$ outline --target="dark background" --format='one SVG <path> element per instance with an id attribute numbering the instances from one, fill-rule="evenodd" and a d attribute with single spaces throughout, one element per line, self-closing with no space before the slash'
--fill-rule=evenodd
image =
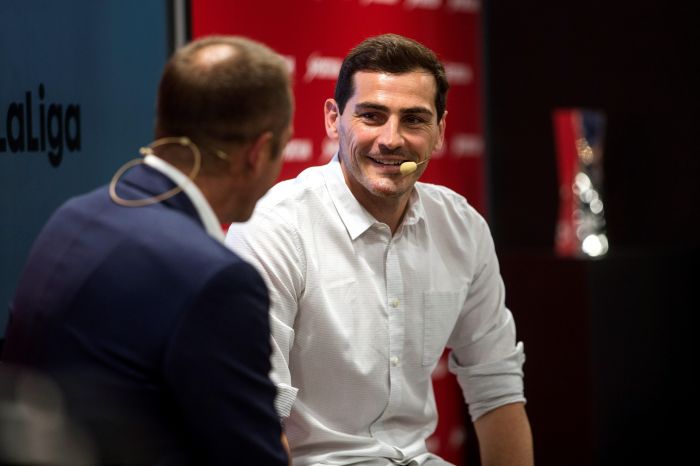
<path id="1" fill-rule="evenodd" d="M 700 186 L 698 94 L 695 87 L 700 83 L 697 15 L 689 2 L 619 1 L 562 2 L 546 0 L 537 2 L 484 1 L 485 83 L 490 223 L 498 249 L 510 307 L 526 349 L 525 382 L 538 466 L 568 465 L 672 464 L 693 456 L 694 436 L 682 423 L 697 420 L 695 373 L 697 366 L 695 340 L 696 291 L 700 220 L 698 205 Z M 558 195 L 552 111 L 563 106 L 599 109 L 606 113 L 603 194 L 610 251 L 604 258 L 595 260 L 557 258 L 553 252 Z M 471 447 L 469 464 L 479 464 Z"/>

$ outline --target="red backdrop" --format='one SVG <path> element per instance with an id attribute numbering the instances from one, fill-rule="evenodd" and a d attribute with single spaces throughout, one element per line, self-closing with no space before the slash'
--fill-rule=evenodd
<path id="1" fill-rule="evenodd" d="M 333 95 L 335 81 L 342 59 L 352 47 L 368 36 L 390 32 L 405 35 L 421 42 L 436 51 L 445 65 L 451 88 L 448 95 L 445 149 L 433 157 L 421 180 L 445 185 L 466 196 L 478 210 L 484 211 L 483 164 L 482 158 L 483 148 L 480 91 L 480 0 L 191 0 L 193 37 L 211 34 L 235 34 L 244 35 L 267 44 L 286 57 L 293 71 L 296 102 L 295 136 L 286 149 L 281 179 L 292 178 L 308 166 L 325 163 L 337 149 L 326 139 L 323 121 L 323 102 Z M 429 448 L 457 465 L 464 464 L 464 428 L 465 410 L 460 392 L 443 359 L 434 374 L 440 419 L 436 433 L 429 441 Z"/>

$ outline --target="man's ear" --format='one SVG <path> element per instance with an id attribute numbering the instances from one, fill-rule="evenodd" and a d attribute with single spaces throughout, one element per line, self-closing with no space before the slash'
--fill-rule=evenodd
<path id="1" fill-rule="evenodd" d="M 326 99 L 324 106 L 324 118 L 327 135 L 331 140 L 338 140 L 338 130 L 337 126 L 339 122 L 340 117 L 340 113 L 339 108 L 337 102 L 333 99 Z"/>
<path id="2" fill-rule="evenodd" d="M 268 161 L 272 154 L 271 154 L 273 134 L 270 130 L 262 133 L 250 143 L 248 147 L 245 151 L 244 164 L 244 172 L 249 173 L 258 174 L 263 168 L 266 161 Z"/>
<path id="3" fill-rule="evenodd" d="M 438 124 L 438 139 L 434 149 L 435 152 L 441 149 L 444 143 L 445 130 L 446 126 L 446 121 L 447 111 L 445 110 L 439 123 Z"/>

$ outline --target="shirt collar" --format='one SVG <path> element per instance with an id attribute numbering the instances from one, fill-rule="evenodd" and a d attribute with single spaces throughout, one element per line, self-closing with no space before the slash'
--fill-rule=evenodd
<path id="1" fill-rule="evenodd" d="M 352 240 L 357 238 L 373 225 L 379 223 L 356 199 L 348 187 L 343 174 L 337 152 L 324 169 L 324 175 L 327 187 L 334 205 Z M 424 211 L 418 190 L 414 188 L 410 197 L 408 207 L 401 226 L 413 225 L 424 218 Z"/>
<path id="2" fill-rule="evenodd" d="M 425 220 L 425 212 L 419 189 L 420 183 L 417 182 L 414 187 L 410 196 L 407 209 L 402 224 L 404 226 L 414 225 Z"/>
<path id="3" fill-rule="evenodd" d="M 222 243 L 224 243 L 225 237 L 223 230 L 219 221 L 207 200 L 197 186 L 185 175 L 179 170 L 164 160 L 156 156 L 149 154 L 144 159 L 144 163 L 149 166 L 158 171 L 173 181 L 176 185 L 181 187 L 183 191 L 188 197 L 194 206 L 207 233 L 212 237 Z"/>

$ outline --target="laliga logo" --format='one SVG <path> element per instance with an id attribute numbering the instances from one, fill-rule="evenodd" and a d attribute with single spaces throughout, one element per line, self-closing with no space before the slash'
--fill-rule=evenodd
<path id="1" fill-rule="evenodd" d="M 65 107 L 61 104 L 51 103 L 47 106 L 44 102 L 45 94 L 44 84 L 40 84 L 38 90 L 38 106 L 33 106 L 32 92 L 26 91 L 24 102 L 11 102 L 5 112 L 5 125 L 2 124 L 2 113 L 0 113 L 0 153 L 8 152 L 44 152 L 48 149 L 47 155 L 52 166 L 57 167 L 62 162 L 64 145 L 71 152 L 81 150 L 81 126 L 80 105 L 70 104 Z"/>

